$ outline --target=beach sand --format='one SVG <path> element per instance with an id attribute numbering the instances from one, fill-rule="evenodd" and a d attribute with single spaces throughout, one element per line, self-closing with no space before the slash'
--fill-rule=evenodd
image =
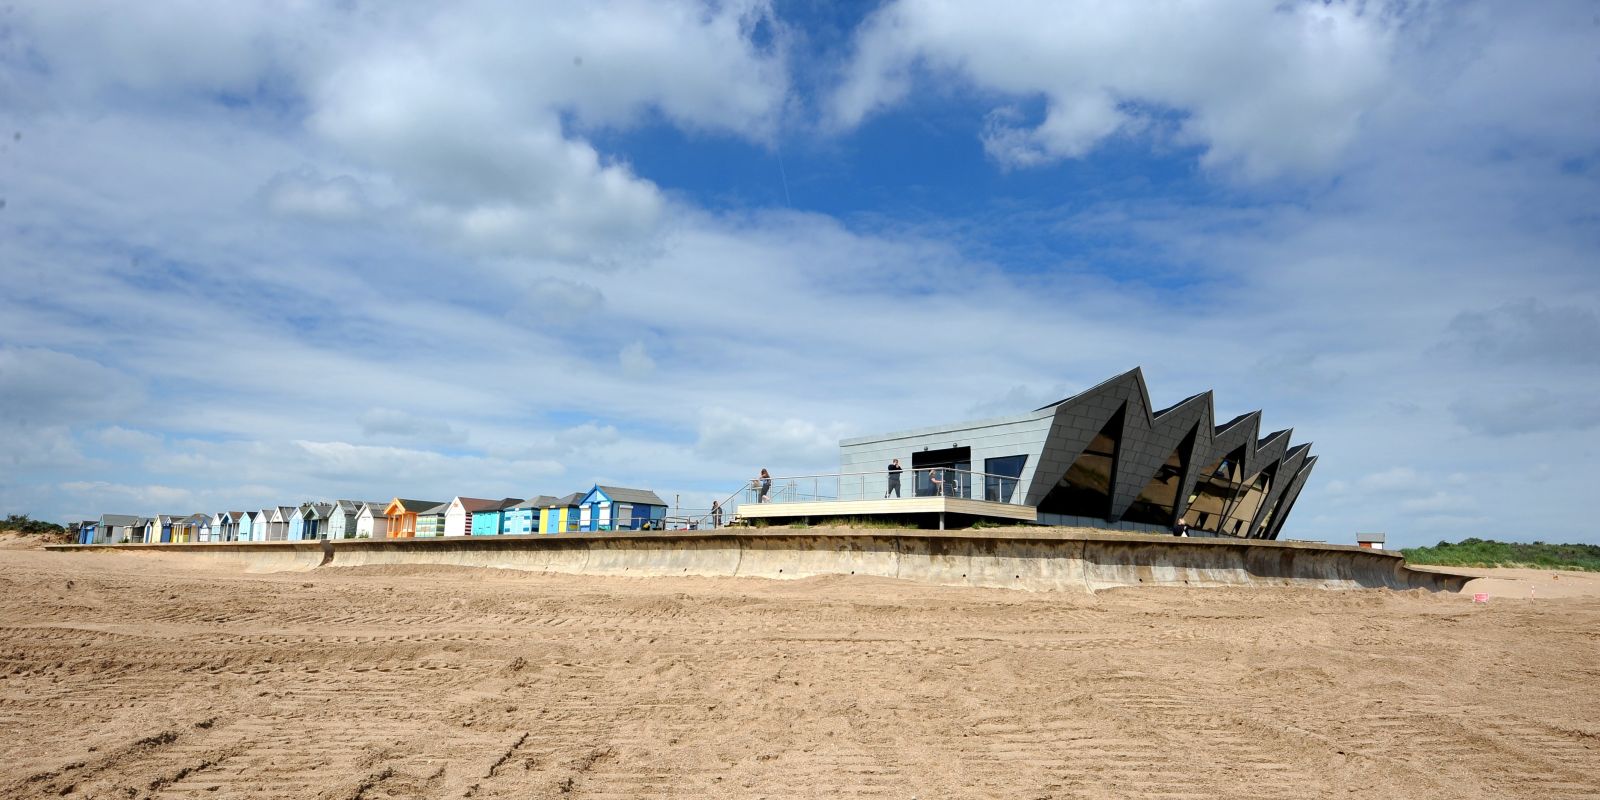
<path id="1" fill-rule="evenodd" d="M 1576 798 L 1600 794 L 1600 582 L 1581 573 L 1487 571 L 1465 594 L 1271 589 L 1122 589 L 1091 595 L 941 588 L 881 579 L 831 578 L 801 580 L 600 578 L 438 567 L 341 568 L 263 575 L 197 568 L 178 556 L 47 552 L 13 542 L 0 550 L 0 797 L 274 797 L 1198 798 L 1207 797 Z M 1472 590 L 1490 592 L 1488 604 L 1471 603 Z"/>

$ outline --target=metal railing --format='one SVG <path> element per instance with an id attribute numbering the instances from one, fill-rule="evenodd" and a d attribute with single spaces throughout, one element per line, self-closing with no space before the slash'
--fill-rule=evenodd
<path id="1" fill-rule="evenodd" d="M 742 489 L 743 503 L 787 503 L 825 501 L 892 500 L 919 497 L 947 497 L 1019 505 L 1024 504 L 1018 477 L 945 467 L 903 469 L 897 472 L 880 471 L 754 478 Z"/>

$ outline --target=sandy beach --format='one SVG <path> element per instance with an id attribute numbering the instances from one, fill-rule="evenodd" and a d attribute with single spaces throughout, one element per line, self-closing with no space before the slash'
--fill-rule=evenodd
<path id="1" fill-rule="evenodd" d="M 1265 589 L 1120 589 L 1094 595 L 941 588 L 881 579 L 627 579 L 432 567 L 341 568 L 263 575 L 197 568 L 178 557 L 46 552 L 12 541 L 0 547 L 0 731 L 0 797 L 576 797 L 1199 798 L 1203 797 L 1576 798 L 1600 795 L 1600 579 L 1590 574 L 1488 570 L 1463 593 Z"/>

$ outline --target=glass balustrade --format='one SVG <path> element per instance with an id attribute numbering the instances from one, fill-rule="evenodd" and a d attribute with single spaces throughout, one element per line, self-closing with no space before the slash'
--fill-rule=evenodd
<path id="1" fill-rule="evenodd" d="M 896 500 L 923 497 L 943 497 L 1018 505 L 1023 503 L 1017 477 L 944 467 L 903 469 L 897 473 L 883 471 L 792 476 L 775 476 L 769 479 L 751 479 L 743 491 L 741 504 L 817 502 L 876 500 Z"/>

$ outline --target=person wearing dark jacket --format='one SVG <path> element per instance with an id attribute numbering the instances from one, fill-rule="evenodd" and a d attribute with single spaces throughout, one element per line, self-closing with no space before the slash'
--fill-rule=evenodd
<path id="1" fill-rule="evenodd" d="M 886 498 L 892 494 L 898 499 L 901 495 L 901 478 L 902 468 L 898 459 L 893 459 L 887 468 L 888 472 L 888 487 L 884 496 Z"/>
<path id="2" fill-rule="evenodd" d="M 1186 520 L 1180 518 L 1172 527 L 1171 531 L 1174 536 L 1181 537 L 1187 537 L 1189 527 Z"/>

